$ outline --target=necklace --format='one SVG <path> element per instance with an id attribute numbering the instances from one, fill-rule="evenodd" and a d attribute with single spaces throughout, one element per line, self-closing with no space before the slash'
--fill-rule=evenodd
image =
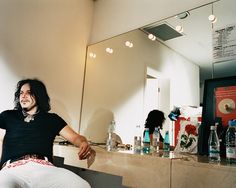
<path id="1" fill-rule="evenodd" d="M 22 111 L 22 112 L 25 118 L 24 119 L 25 122 L 29 123 L 30 121 L 34 121 L 34 117 L 40 112 L 38 111 L 34 114 L 29 114 L 23 110 Z"/>

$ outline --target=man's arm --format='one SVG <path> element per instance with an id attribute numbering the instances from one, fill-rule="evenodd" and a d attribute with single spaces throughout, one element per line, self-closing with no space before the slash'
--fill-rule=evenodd
<path id="1" fill-rule="evenodd" d="M 91 152 L 91 148 L 88 143 L 87 139 L 83 136 L 75 132 L 70 126 L 66 125 L 60 132 L 59 134 L 71 143 L 76 146 L 79 147 L 79 151 L 78 155 L 81 160 L 85 159 L 89 156 Z"/>

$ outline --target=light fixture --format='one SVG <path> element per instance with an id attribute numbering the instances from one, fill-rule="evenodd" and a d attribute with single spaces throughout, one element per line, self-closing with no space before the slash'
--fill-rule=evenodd
<path id="1" fill-rule="evenodd" d="M 214 14 L 213 9 L 214 9 L 213 4 L 212 2 L 211 6 L 212 4 L 212 10 L 211 15 L 208 16 L 208 20 L 213 24 L 217 22 L 217 18 Z"/>
<path id="2" fill-rule="evenodd" d="M 176 25 L 175 30 L 180 33 L 183 33 L 184 30 L 182 25 L 183 25 L 183 19 L 185 19 L 190 15 L 189 11 L 187 11 L 176 15 L 175 18 L 181 20 L 181 22 L 182 24 Z"/>
<path id="3" fill-rule="evenodd" d="M 187 11 L 176 15 L 175 18 L 181 19 L 185 19 L 186 18 L 190 15 L 189 11 Z"/>
<path id="4" fill-rule="evenodd" d="M 125 44 L 127 47 L 132 48 L 133 47 L 133 43 L 129 41 L 126 41 Z"/>
<path id="5" fill-rule="evenodd" d="M 148 37 L 150 40 L 155 41 L 156 40 L 156 36 L 152 35 L 154 34 L 149 34 Z"/>
<path id="6" fill-rule="evenodd" d="M 180 33 L 184 33 L 182 32 L 184 31 L 182 26 L 181 25 L 177 25 L 175 28 L 176 31 Z"/>
<path id="7" fill-rule="evenodd" d="M 106 52 L 112 54 L 113 53 L 113 49 L 108 47 L 107 49 L 106 47 Z"/>
<path id="8" fill-rule="evenodd" d="M 208 20 L 212 23 L 216 23 L 217 21 L 217 17 L 215 15 L 211 14 L 210 16 L 209 14 Z"/>
<path id="9" fill-rule="evenodd" d="M 90 58 L 96 58 L 96 54 L 92 52 L 89 53 Z"/>

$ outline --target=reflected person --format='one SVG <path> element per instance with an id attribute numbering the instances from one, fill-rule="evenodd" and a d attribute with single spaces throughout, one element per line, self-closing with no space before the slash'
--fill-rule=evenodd
<path id="1" fill-rule="evenodd" d="M 152 143 L 153 135 L 153 133 L 156 127 L 160 129 L 159 130 L 163 128 L 163 124 L 165 120 L 165 117 L 164 112 L 163 112 L 159 110 L 155 109 L 151 111 L 150 111 L 145 122 L 145 128 L 149 128 L 149 132 L 150 138 L 151 143 Z M 160 147 L 162 147 L 163 141 L 164 140 L 161 134 L 160 135 Z"/>

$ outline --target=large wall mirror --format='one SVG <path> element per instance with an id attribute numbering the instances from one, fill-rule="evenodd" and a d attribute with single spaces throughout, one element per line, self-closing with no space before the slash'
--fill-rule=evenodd
<path id="1" fill-rule="evenodd" d="M 199 106 L 202 101 L 201 96 L 202 85 L 205 79 L 211 78 L 215 75 L 222 78 L 226 73 L 226 69 L 232 70 L 233 65 L 235 67 L 236 61 L 232 58 L 226 61 L 213 61 L 213 31 L 218 28 L 223 28 L 227 26 L 236 24 L 236 0 L 220 0 L 179 14 L 157 22 L 98 43 L 88 46 L 86 67 L 80 132 L 85 135 L 94 142 L 105 142 L 108 124 L 114 119 L 116 122 L 116 132 L 124 143 L 132 144 L 134 135 L 142 135 L 145 120 L 149 111 L 153 109 L 159 109 L 165 112 L 166 119 L 163 131 L 168 130 L 173 131 L 173 123 L 167 117 L 170 112 L 175 106 L 179 107 L 184 106 Z M 214 24 L 214 17 L 210 22 L 209 15 L 215 15 L 217 20 Z M 151 40 L 150 32 L 158 38 Z M 227 75 L 228 76 L 236 73 L 231 71 Z M 176 31 L 179 27 L 180 31 Z"/>

